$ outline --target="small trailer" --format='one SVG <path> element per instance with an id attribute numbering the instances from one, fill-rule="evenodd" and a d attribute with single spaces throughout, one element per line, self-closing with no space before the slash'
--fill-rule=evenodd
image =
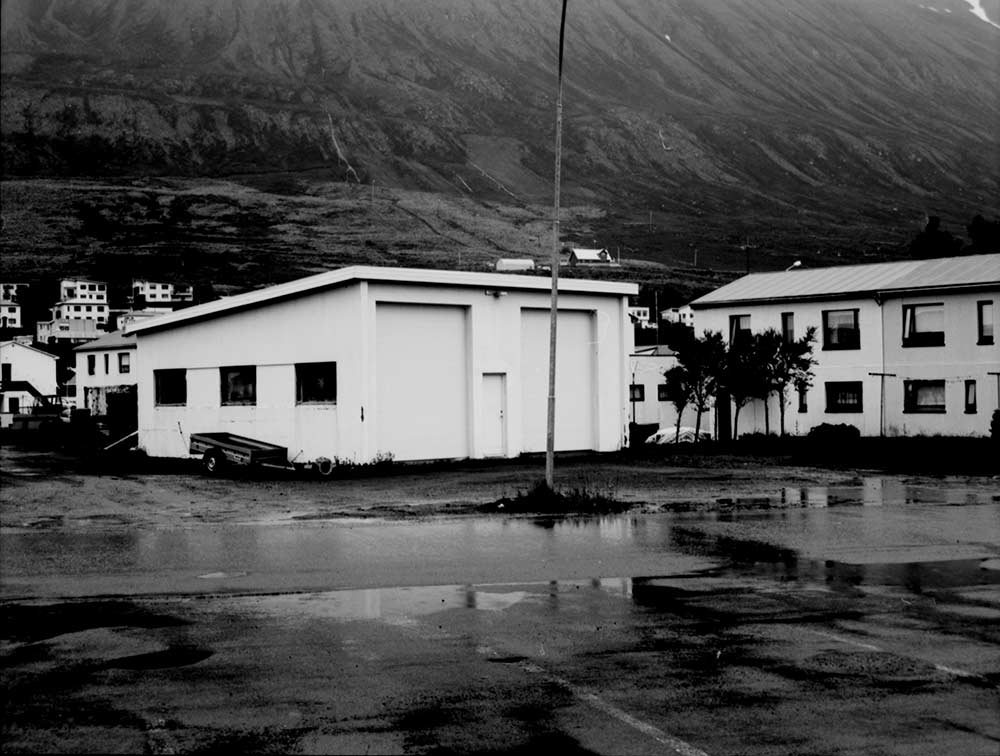
<path id="1" fill-rule="evenodd" d="M 266 442 L 225 432 L 191 433 L 189 450 L 192 455 L 201 455 L 205 472 L 212 475 L 219 474 L 227 465 L 242 466 L 268 465 L 290 469 L 294 467 L 289 461 L 287 448 Z"/>

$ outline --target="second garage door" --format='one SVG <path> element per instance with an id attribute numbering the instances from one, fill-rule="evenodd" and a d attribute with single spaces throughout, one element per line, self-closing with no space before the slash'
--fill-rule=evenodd
<path id="1" fill-rule="evenodd" d="M 560 311 L 558 323 L 556 385 L 556 411 L 555 450 L 587 450 L 595 448 L 596 382 L 594 377 L 596 349 L 592 313 L 580 311 Z M 521 322 L 522 448 L 527 452 L 545 451 L 547 431 L 549 329 L 549 310 L 523 310 Z"/>

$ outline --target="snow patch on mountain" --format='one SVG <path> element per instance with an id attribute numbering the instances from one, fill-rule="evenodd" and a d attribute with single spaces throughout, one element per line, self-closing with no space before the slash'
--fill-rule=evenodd
<path id="1" fill-rule="evenodd" d="M 994 22 L 988 18 L 980 0 L 965 0 L 971 6 L 973 14 L 977 17 L 994 27 L 1000 29 L 1000 24 Z"/>

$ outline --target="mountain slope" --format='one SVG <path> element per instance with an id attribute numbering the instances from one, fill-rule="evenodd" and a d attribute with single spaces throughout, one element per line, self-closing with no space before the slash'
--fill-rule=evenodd
<path id="1" fill-rule="evenodd" d="M 2 13 L 3 161 L 4 175 L 224 175 L 252 171 L 308 171 L 325 179 L 435 191 L 515 203 L 542 202 L 551 195 L 558 3 L 533 0 L 271 0 L 5 0 Z M 933 8 L 915 0 L 667 0 L 570 0 L 567 24 L 563 171 L 566 202 L 596 204 L 616 225 L 654 215 L 660 227 L 672 229 L 662 243 L 683 244 L 686 231 L 712 220 L 742 233 L 765 234 L 773 227 L 821 232 L 842 225 L 881 226 L 898 238 L 915 232 L 926 211 L 964 224 L 976 213 L 994 214 L 1000 190 L 1000 93 L 1000 28 L 974 15 L 975 5 L 959 0 L 936 1 Z M 988 17 L 1000 21 L 995 0 L 981 5 Z"/>

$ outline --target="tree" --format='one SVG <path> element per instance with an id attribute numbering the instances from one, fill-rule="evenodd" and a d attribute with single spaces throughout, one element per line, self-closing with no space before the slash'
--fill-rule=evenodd
<path id="1" fill-rule="evenodd" d="M 793 385 L 797 390 L 804 391 L 812 384 L 813 373 L 812 368 L 817 364 L 812 355 L 813 344 L 816 340 L 816 327 L 810 326 L 800 339 L 789 342 L 782 340 L 778 354 L 778 367 L 775 384 L 779 400 L 780 424 L 780 435 L 785 436 L 785 410 L 788 385 Z"/>
<path id="2" fill-rule="evenodd" d="M 769 398 L 772 393 L 778 392 L 785 367 L 782 357 L 784 342 L 783 335 L 773 328 L 769 329 L 753 336 L 753 356 L 756 361 L 756 369 L 758 373 L 757 386 L 759 397 L 764 402 L 765 434 L 770 434 L 769 406 Z"/>
<path id="3" fill-rule="evenodd" d="M 685 369 L 691 400 L 696 409 L 695 439 L 699 437 L 701 418 L 718 389 L 725 361 L 726 349 L 721 333 L 706 331 L 703 337 L 699 338 L 690 333 L 684 338 L 679 339 L 672 345 L 680 365 Z"/>
<path id="4" fill-rule="evenodd" d="M 732 399 L 735 408 L 733 420 L 733 439 L 738 438 L 738 420 L 740 411 L 750 400 L 764 396 L 764 378 L 761 363 L 757 356 L 755 347 L 756 338 L 738 338 L 730 344 L 725 356 L 722 378 L 722 382 Z"/>
<path id="5" fill-rule="evenodd" d="M 692 400 L 691 386 L 687 370 L 682 365 L 677 364 L 664 372 L 667 399 L 675 407 L 677 414 L 675 437 L 675 443 L 679 442 L 681 419 L 684 410 Z"/>

